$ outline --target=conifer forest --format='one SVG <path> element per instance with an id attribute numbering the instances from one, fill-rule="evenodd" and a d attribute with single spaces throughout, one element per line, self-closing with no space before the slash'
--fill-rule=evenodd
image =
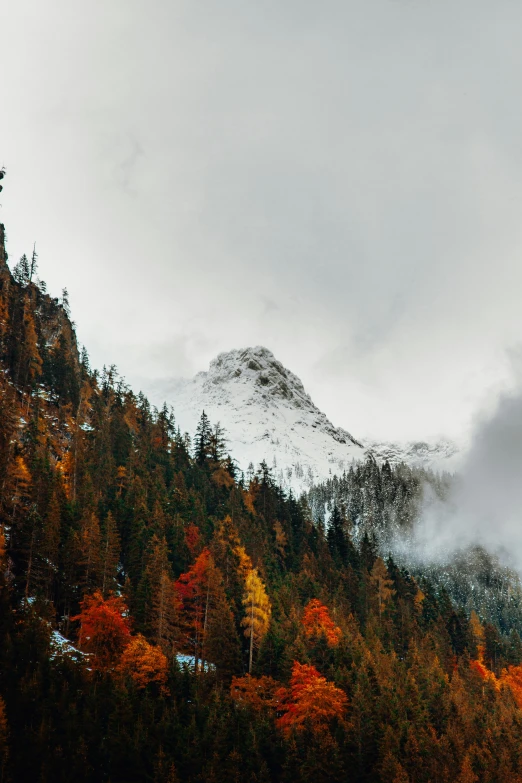
<path id="1" fill-rule="evenodd" d="M 299 498 L 280 490 L 265 462 L 245 477 L 228 451 L 221 427 L 202 412 L 196 433 L 179 432 L 174 409 L 155 409 L 112 368 L 92 369 L 86 349 L 79 351 L 66 292 L 54 299 L 39 278 L 36 251 L 9 268 L 0 225 L 0 777 L 1 783 L 305 783 L 522 783 L 522 620 L 518 593 L 508 590 L 509 577 L 477 551 L 474 555 L 483 590 L 471 591 L 461 569 L 409 568 L 386 547 L 393 528 L 410 529 L 426 481 L 443 497 L 451 478 L 371 460 Z M 485 588 L 496 578 L 502 599 L 495 609 Z"/>

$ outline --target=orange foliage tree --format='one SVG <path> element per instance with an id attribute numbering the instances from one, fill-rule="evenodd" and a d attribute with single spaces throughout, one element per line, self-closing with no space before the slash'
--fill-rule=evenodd
<path id="1" fill-rule="evenodd" d="M 502 672 L 500 679 L 500 683 L 509 686 L 515 701 L 519 708 L 522 708 L 522 666 L 510 666 Z"/>
<path id="2" fill-rule="evenodd" d="M 80 648 L 86 652 L 92 654 L 92 669 L 107 670 L 115 666 L 130 639 L 130 624 L 127 607 L 121 597 L 113 596 L 104 599 L 102 593 L 98 590 L 93 594 L 84 598 L 80 605 L 81 609 L 80 614 L 70 619 L 80 621 L 80 629 L 78 637 Z"/>
<path id="3" fill-rule="evenodd" d="M 280 687 L 280 683 L 268 676 L 263 676 L 259 678 L 247 675 L 242 677 L 233 677 L 230 691 L 232 699 L 237 703 L 243 706 L 248 706 L 258 713 L 268 709 L 276 708 L 278 701 L 275 695 Z"/>
<path id="4" fill-rule="evenodd" d="M 301 731 L 306 728 L 310 728 L 314 733 L 318 733 L 327 731 L 331 722 L 336 719 L 343 722 L 348 700 L 346 694 L 320 674 L 314 666 L 294 661 L 289 688 L 281 688 L 275 695 L 279 699 L 278 710 L 281 714 L 277 721 L 277 726 L 287 735 L 294 731 Z"/>
<path id="5" fill-rule="evenodd" d="M 317 599 L 312 599 L 305 608 L 302 623 L 307 639 L 315 641 L 324 638 L 330 648 L 338 645 L 342 637 L 342 630 L 332 621 L 328 608 Z"/>
<path id="6" fill-rule="evenodd" d="M 493 683 L 497 687 L 499 686 L 499 682 L 496 677 L 494 673 L 489 670 L 480 660 L 472 660 L 470 663 L 470 668 L 484 680 Z"/>
<path id="7" fill-rule="evenodd" d="M 124 650 L 118 667 L 119 671 L 130 676 L 139 689 L 144 688 L 151 683 L 156 683 L 163 691 L 167 680 L 168 666 L 167 658 L 159 647 L 150 644 L 142 635 L 138 634 L 132 638 Z"/>

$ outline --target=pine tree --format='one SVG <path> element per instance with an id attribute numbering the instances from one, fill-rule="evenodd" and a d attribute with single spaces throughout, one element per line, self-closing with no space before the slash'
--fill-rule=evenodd
<path id="1" fill-rule="evenodd" d="M 115 521 L 110 511 L 106 518 L 101 543 L 101 560 L 100 564 L 101 582 L 101 591 L 104 597 L 105 597 L 117 587 L 117 571 L 120 555 L 120 539 Z"/>
<path id="2" fill-rule="evenodd" d="M 342 565 L 347 565 L 348 561 L 348 546 L 345 525 L 342 515 L 336 503 L 333 508 L 327 535 L 328 545 L 333 558 Z"/>
<path id="3" fill-rule="evenodd" d="M 155 586 L 152 598 L 152 610 L 149 625 L 155 644 L 159 646 L 168 657 L 172 657 L 175 643 L 179 636 L 179 615 L 180 603 L 169 571 L 163 569 Z"/>
<path id="4" fill-rule="evenodd" d="M 167 582 L 172 579 L 171 569 L 168 557 L 168 549 L 166 540 L 154 534 L 151 539 L 145 551 L 145 563 L 136 593 L 135 612 L 140 628 L 145 634 L 159 643 L 165 634 L 160 630 L 163 620 L 158 617 L 158 611 L 162 616 L 166 611 Z"/>
<path id="5" fill-rule="evenodd" d="M 38 256 L 36 252 L 36 243 L 34 243 L 33 250 L 29 267 L 29 282 L 32 282 L 36 274 L 38 266 Z"/>
<path id="6" fill-rule="evenodd" d="M 213 428 L 209 440 L 208 455 L 213 463 L 220 464 L 224 461 L 226 445 L 225 430 L 218 421 Z"/>
<path id="7" fill-rule="evenodd" d="M 16 282 L 23 286 L 27 286 L 30 280 L 30 264 L 27 258 L 26 254 L 23 254 L 19 261 L 15 266 L 13 270 L 13 277 Z"/>
<path id="8" fill-rule="evenodd" d="M 501 664 L 502 652 L 502 642 L 497 628 L 491 623 L 486 623 L 484 627 L 484 660 L 489 669 L 490 669 L 498 676 L 502 667 Z"/>
<path id="9" fill-rule="evenodd" d="M 61 303 L 64 310 L 68 317 L 69 315 L 70 317 L 70 309 L 69 296 L 67 288 L 62 289 L 62 296 Z"/>
<path id="10" fill-rule="evenodd" d="M 201 466 L 204 465 L 211 454 L 212 430 L 209 420 L 205 412 L 203 410 L 198 424 L 194 440 L 194 457 L 197 464 Z"/>
<path id="11" fill-rule="evenodd" d="M 212 601 L 209 609 L 205 632 L 205 640 L 204 644 L 205 656 L 216 668 L 218 677 L 226 681 L 230 681 L 231 677 L 240 670 L 241 660 L 241 649 L 233 614 L 226 596 L 221 572 L 216 568 L 211 578 L 213 589 Z"/>
<path id="12" fill-rule="evenodd" d="M 51 496 L 44 520 L 44 522 L 41 533 L 41 540 L 39 544 L 39 551 L 40 561 L 39 574 L 43 592 L 47 598 L 51 598 L 54 592 L 54 586 L 58 575 L 59 567 L 59 551 L 61 536 L 61 507 L 56 489 Z"/>
<path id="13" fill-rule="evenodd" d="M 102 564 L 103 552 L 101 546 L 101 532 L 98 518 L 94 511 L 88 511 L 82 518 L 80 522 L 79 539 L 79 546 L 81 555 L 80 570 L 80 577 L 79 582 L 84 592 L 89 592 L 96 588 L 101 587 L 102 579 Z"/>

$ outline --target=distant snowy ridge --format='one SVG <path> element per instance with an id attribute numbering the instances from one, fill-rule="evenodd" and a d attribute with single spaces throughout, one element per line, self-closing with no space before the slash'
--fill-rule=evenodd
<path id="1" fill-rule="evenodd" d="M 457 466 L 462 454 L 455 444 L 448 440 L 439 440 L 435 442 L 417 441 L 402 443 L 383 443 L 366 441 L 366 448 L 373 453 L 378 460 L 386 460 L 391 464 L 402 462 L 412 465 L 422 466 L 435 470 L 453 472 Z"/>
<path id="2" fill-rule="evenodd" d="M 315 405 L 298 377 L 282 365 L 267 348 L 258 347 L 239 349 L 219 354 L 211 363 L 208 371 L 201 372 L 191 379 L 174 379 L 155 383 L 146 390 L 152 402 L 160 406 L 164 401 L 173 406 L 177 422 L 183 432 L 194 433 L 203 409 L 212 423 L 219 422 L 226 430 L 228 450 L 245 472 L 251 462 L 256 467 L 265 459 L 281 486 L 297 493 L 307 490 L 312 484 L 348 469 L 353 462 L 365 459 L 370 452 L 379 460 L 387 459 L 394 464 L 401 461 L 440 470 L 452 471 L 458 449 L 450 442 L 398 444 L 367 442 L 357 439 L 344 429 L 335 427 Z"/>

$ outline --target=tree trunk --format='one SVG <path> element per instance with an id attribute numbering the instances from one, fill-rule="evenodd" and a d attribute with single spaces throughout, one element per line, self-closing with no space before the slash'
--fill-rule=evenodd
<path id="1" fill-rule="evenodd" d="M 250 639 L 249 662 L 249 673 L 250 675 L 252 670 L 253 654 L 254 629 L 254 605 L 252 600 L 251 609 L 251 618 Z"/>

